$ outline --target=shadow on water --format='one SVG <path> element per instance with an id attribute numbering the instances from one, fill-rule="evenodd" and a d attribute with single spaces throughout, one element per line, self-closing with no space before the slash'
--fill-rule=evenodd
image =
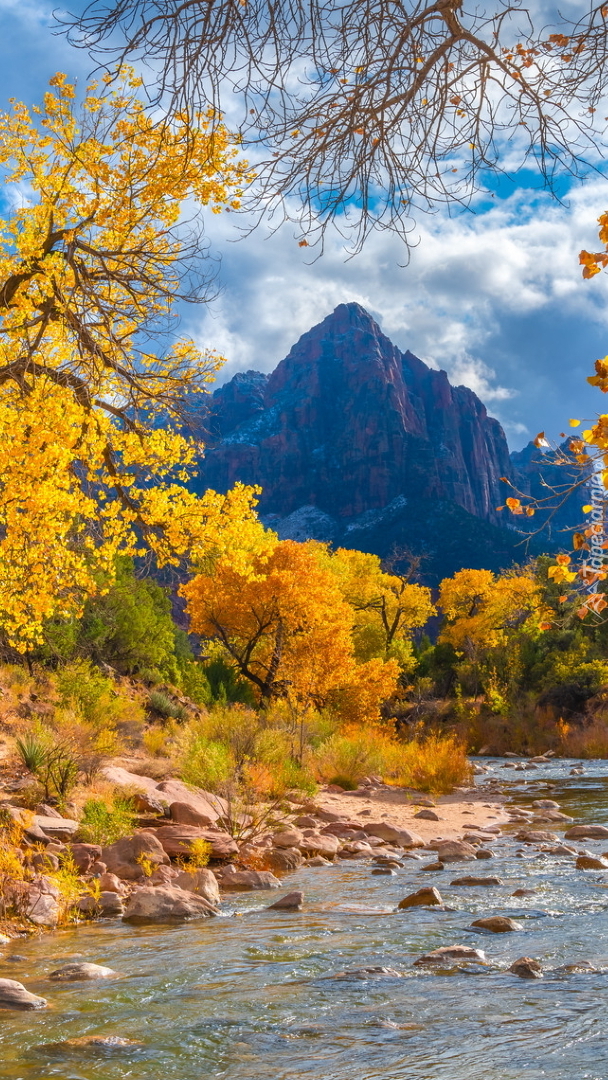
<path id="1" fill-rule="evenodd" d="M 0 1012 L 1 1080 L 244 1080 L 550 1080 L 606 1080 L 608 1073 L 606 998 L 608 991 L 608 873 L 575 870 L 573 858 L 555 857 L 518 843 L 509 831 L 494 843 L 496 858 L 482 867 L 501 878 L 500 886 L 460 888 L 449 885 L 463 870 L 458 864 L 431 875 L 409 860 L 394 877 L 371 877 L 369 864 L 352 862 L 299 871 L 288 878 L 289 888 L 303 888 L 308 906 L 298 913 L 267 912 L 268 895 L 238 896 L 226 908 L 239 916 L 170 927 L 130 927 L 114 922 L 71 929 L 41 939 L 16 941 L 0 955 L 0 977 L 17 979 L 49 1000 L 50 1009 L 35 1013 Z M 570 762 L 556 762 L 535 772 L 510 774 L 492 765 L 514 801 L 529 804 L 534 798 L 553 797 L 578 821 L 608 822 L 608 762 L 584 762 L 584 776 L 569 776 Z M 413 966 L 414 958 L 431 949 L 458 942 L 486 950 L 487 964 L 430 970 Z M 75 958 L 106 964 L 130 977 L 101 983 L 59 984 L 47 981 L 50 971 Z M 439 887 L 446 910 L 420 909 L 394 910 L 401 897 L 425 884 Z M 470 925 L 473 919 L 490 914 L 508 914 L 523 925 L 517 933 L 478 935 Z M 508 973 L 509 964 L 524 954 L 541 960 L 545 978 L 528 982 Z M 115 1035 L 138 1044 L 96 1051 L 85 1043 L 68 1044 L 91 1035 Z M 328 978 L 362 967 L 389 969 L 352 977 Z M 608 849 L 607 840 L 577 844 L 596 854 Z M 570 971 L 563 966 L 591 960 L 595 969 Z M 516 898 L 511 894 L 523 887 L 535 889 L 532 895 Z"/>

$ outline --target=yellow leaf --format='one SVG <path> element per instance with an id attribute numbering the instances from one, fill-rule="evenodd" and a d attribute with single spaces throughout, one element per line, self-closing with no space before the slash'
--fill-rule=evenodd
<path id="1" fill-rule="evenodd" d="M 569 422 L 570 427 L 574 428 L 579 426 L 581 422 L 580 420 L 576 419 L 570 419 Z"/>

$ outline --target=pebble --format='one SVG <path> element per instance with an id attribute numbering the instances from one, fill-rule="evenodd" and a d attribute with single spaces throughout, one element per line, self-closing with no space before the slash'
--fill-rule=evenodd
<path id="1" fill-rule="evenodd" d="M 504 884 L 501 878 L 488 876 L 489 877 L 464 876 L 459 878 L 454 879 L 449 883 L 453 886 L 499 886 Z"/>

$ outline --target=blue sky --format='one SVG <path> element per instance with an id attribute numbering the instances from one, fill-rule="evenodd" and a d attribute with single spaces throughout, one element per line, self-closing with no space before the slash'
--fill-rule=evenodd
<path id="1" fill-rule="evenodd" d="M 221 294 L 211 306 L 184 313 L 184 327 L 204 345 L 220 350 L 228 360 L 222 379 L 244 368 L 272 371 L 298 337 L 342 302 L 356 301 L 366 306 L 399 348 L 410 349 L 432 366 L 444 368 L 453 382 L 471 386 L 503 424 L 512 447 L 519 448 L 541 429 L 556 438 L 572 416 L 590 418 L 606 406 L 602 397 L 584 382 L 596 358 L 608 354 L 608 276 L 602 275 L 583 283 L 577 259 L 580 248 L 596 248 L 595 218 L 608 207 L 608 182 L 598 177 L 571 188 L 562 206 L 533 186 L 528 173 L 500 187 L 499 196 L 479 213 L 440 214 L 419 221 L 419 244 L 406 267 L 401 241 L 385 232 L 373 235 L 361 255 L 348 262 L 337 235 L 330 236 L 325 255 L 313 264 L 306 249 L 300 249 L 289 225 L 270 236 L 263 226 L 243 240 L 237 240 L 234 217 L 209 217 L 208 231 L 213 251 L 221 256 L 220 276 Z M 53 4 L 42 0 L 0 0 L 0 108 L 12 95 L 32 102 L 42 94 L 49 77 L 58 69 L 84 81 L 91 67 L 86 57 L 51 30 Z"/>

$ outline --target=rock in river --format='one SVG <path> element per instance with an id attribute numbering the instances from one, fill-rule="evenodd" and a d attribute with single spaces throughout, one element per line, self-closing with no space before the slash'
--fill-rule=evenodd
<path id="1" fill-rule="evenodd" d="M 597 857 L 586 855 L 579 855 L 576 860 L 576 869 L 591 869 L 608 870 L 608 861 L 601 857 Z"/>
<path id="2" fill-rule="evenodd" d="M 71 981 L 84 981 L 116 977 L 117 973 L 113 969 L 103 966 L 91 963 L 79 963 L 67 964 L 49 974 L 49 978 L 53 980 L 66 982 Z"/>
<path id="3" fill-rule="evenodd" d="M 22 1010 L 38 1010 L 46 1007 L 47 1003 L 46 999 L 32 994 L 20 983 L 16 981 L 8 979 L 0 979 L 0 1007 Z"/>
<path id="4" fill-rule="evenodd" d="M 471 926 L 485 929 L 493 933 L 501 933 L 519 931 L 523 929 L 521 924 L 507 917 L 499 916 L 493 916 L 474 920 Z"/>
<path id="5" fill-rule="evenodd" d="M 526 957 L 521 957 L 513 963 L 509 969 L 510 972 L 524 979 L 541 979 L 543 975 L 540 963 L 532 958 Z"/>
<path id="6" fill-rule="evenodd" d="M 453 945 L 438 948 L 418 958 L 414 963 L 415 966 L 432 965 L 439 965 L 446 961 L 478 961 L 485 962 L 486 958 L 484 951 L 465 945 Z"/>
<path id="7" fill-rule="evenodd" d="M 485 877 L 469 876 L 465 876 L 454 879 L 449 883 L 453 886 L 499 886 L 503 884 L 502 878 L 487 876 Z"/>
<path id="8" fill-rule="evenodd" d="M 604 839 L 608 838 L 608 827 L 601 825 L 577 825 L 565 831 L 565 839 Z"/>
<path id="9" fill-rule="evenodd" d="M 139 889 L 132 894 L 125 909 L 123 920 L 129 922 L 163 922 L 208 917 L 216 914 L 216 909 L 207 901 L 203 897 L 178 888 L 167 886 L 163 887 L 147 886 Z"/>
<path id="10" fill-rule="evenodd" d="M 303 893 L 300 891 L 294 891 L 287 894 L 268 907 L 267 910 L 283 910 L 292 911 L 301 909 L 303 901 Z"/>
<path id="11" fill-rule="evenodd" d="M 442 904 L 442 899 L 438 890 L 434 887 L 424 887 L 414 893 L 407 895 L 398 905 L 398 909 L 405 909 L 417 906 L 432 906 Z"/>

